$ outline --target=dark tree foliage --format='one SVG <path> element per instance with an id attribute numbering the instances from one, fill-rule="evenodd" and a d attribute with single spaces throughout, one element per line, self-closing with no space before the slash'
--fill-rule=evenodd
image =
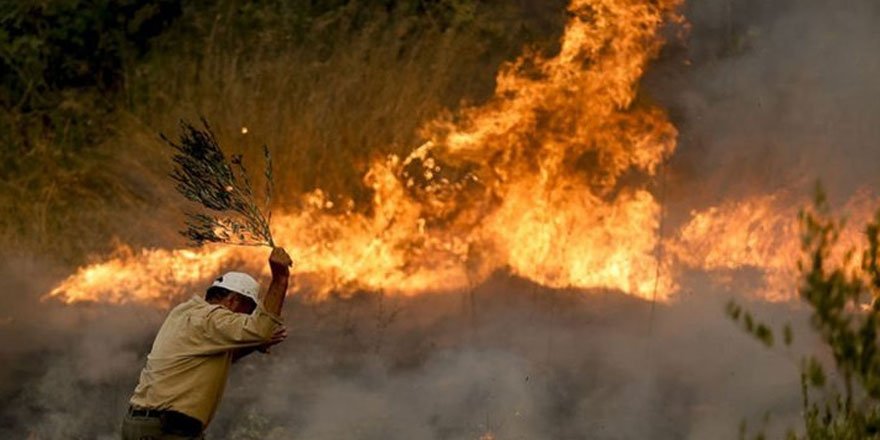
<path id="1" fill-rule="evenodd" d="M 51 145 L 55 157 L 53 164 L 62 169 L 77 169 L 81 161 L 76 155 L 92 150 L 107 136 L 106 126 L 119 102 L 109 97 L 122 88 L 127 67 L 143 57 L 154 37 L 163 32 L 181 13 L 181 0 L 50 0 L 38 2 L 7 0 L 0 2 L 0 148 L 0 172 L 15 176 L 38 173 L 43 164 L 36 160 L 27 160 L 29 154 L 45 145 Z"/>
<path id="2" fill-rule="evenodd" d="M 39 99 L 45 93 L 66 88 L 95 86 L 106 88 L 115 86 L 121 78 L 123 66 L 127 59 L 139 57 L 148 49 L 150 40 L 169 26 L 181 13 L 181 0 L 56 0 L 43 2 L 4 2 L 0 7 L 0 77 L 5 95 L 1 97 L 5 105 L 36 106 L 41 103 Z"/>

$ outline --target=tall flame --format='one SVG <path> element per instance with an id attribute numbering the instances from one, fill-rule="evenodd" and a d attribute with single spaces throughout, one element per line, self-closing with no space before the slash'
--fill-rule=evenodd
<path id="1" fill-rule="evenodd" d="M 528 52 L 500 70 L 493 99 L 425 124 L 421 133 L 426 142 L 404 158 L 392 156 L 375 159 L 362 181 L 374 192 L 369 209 L 329 210 L 329 197 L 319 189 L 304 195 L 301 209 L 277 215 L 273 226 L 275 238 L 292 252 L 299 281 L 318 297 L 364 290 L 403 295 L 468 288 L 501 267 L 546 286 L 615 289 L 646 298 L 668 299 L 677 288 L 673 270 L 661 263 L 661 245 L 678 264 L 712 270 L 753 265 L 778 272 L 794 266 L 787 260 L 797 253 L 797 232 L 771 196 L 699 212 L 671 240 L 660 241 L 661 206 L 649 188 L 663 162 L 675 151 L 677 131 L 661 108 L 636 99 L 639 79 L 664 42 L 659 31 L 669 20 L 681 20 L 676 11 L 682 0 L 572 0 L 559 54 L 550 57 Z M 125 248 L 104 262 L 81 268 L 49 294 L 64 301 L 162 301 L 236 263 L 258 269 L 261 258 L 253 249 L 210 247 L 196 250 L 147 250 L 137 253 Z"/>

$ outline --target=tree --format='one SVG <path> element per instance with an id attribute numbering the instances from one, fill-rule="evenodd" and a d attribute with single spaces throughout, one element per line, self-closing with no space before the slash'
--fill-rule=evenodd
<path id="1" fill-rule="evenodd" d="M 800 377 L 803 407 L 804 436 L 789 431 L 789 439 L 853 439 L 880 438 L 880 352 L 878 348 L 878 325 L 880 321 L 880 218 L 880 210 L 865 229 L 867 247 L 859 252 L 851 248 L 839 257 L 834 254 L 844 221 L 833 218 L 824 193 L 819 189 L 813 208 L 802 211 L 800 217 L 804 257 L 799 264 L 800 278 L 799 295 L 811 309 L 810 323 L 831 355 L 834 370 L 839 373 L 840 381 L 826 380 L 825 366 L 813 355 L 802 356 L 800 367 Z M 729 317 L 742 324 L 745 330 L 767 346 L 772 346 L 775 340 L 770 326 L 758 322 L 738 304 L 731 302 L 726 309 Z M 789 325 L 783 327 L 785 345 L 790 345 L 793 337 Z M 754 438 L 764 438 L 760 432 Z"/>

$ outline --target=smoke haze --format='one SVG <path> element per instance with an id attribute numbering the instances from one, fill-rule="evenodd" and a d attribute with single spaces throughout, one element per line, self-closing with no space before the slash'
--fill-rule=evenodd
<path id="1" fill-rule="evenodd" d="M 742 417 L 760 420 L 765 410 L 774 409 L 771 427 L 788 421 L 799 410 L 795 366 L 789 358 L 766 350 L 737 329 L 722 314 L 725 293 L 700 291 L 671 306 L 658 305 L 652 316 L 650 303 L 612 292 L 551 291 L 500 273 L 472 292 L 401 299 L 368 295 L 307 305 L 291 300 L 285 317 L 293 336 L 269 356 L 254 355 L 236 366 L 223 405 L 209 432 L 213 438 L 420 439 L 476 439 L 489 433 L 497 438 L 732 438 Z M 64 306 L 40 303 L 38 290 L 26 291 L 13 310 L 17 319 L 4 325 L 5 347 L 2 429 L 5 438 L 115 438 L 115 431 L 152 336 L 165 313 L 148 308 L 111 306 Z M 756 306 L 759 314 L 787 321 L 800 315 L 786 306 Z M 27 279 L 34 275 L 25 266 L 17 272 Z"/>
<path id="2" fill-rule="evenodd" d="M 800 401 L 796 353 L 813 347 L 803 310 L 796 304 L 748 303 L 755 314 L 777 326 L 792 321 L 798 338 L 792 351 L 766 350 L 723 316 L 724 303 L 753 289 L 759 277 L 741 270 L 724 289 L 705 273 L 693 273 L 684 278 L 677 301 L 658 306 L 614 292 L 551 291 L 501 272 L 473 290 L 403 299 L 368 294 L 308 305 L 291 298 L 285 315 L 292 337 L 268 356 L 254 355 L 235 367 L 222 407 L 208 433 L 211 438 L 398 439 L 681 439 L 735 438 L 741 420 L 760 427 L 766 413 L 773 413 L 766 426 L 776 436 L 798 423 Z M 670 162 L 669 204 L 678 216 L 731 197 L 788 190 L 803 198 L 820 178 L 840 203 L 859 188 L 880 188 L 876 165 L 880 159 L 880 6 L 874 1 L 782 1 L 778 2 L 711 0 L 688 3 L 685 13 L 693 26 L 686 43 L 673 43 L 644 83 L 645 92 L 669 108 L 680 135 L 678 150 Z M 165 311 L 134 305 L 63 304 L 39 299 L 69 271 L 39 257 L 8 253 L 0 263 L 0 360 L 0 438 L 114 438 L 127 400 Z"/>
<path id="3" fill-rule="evenodd" d="M 663 96 L 680 131 L 679 148 L 671 166 L 683 174 L 675 190 L 684 198 L 697 198 L 697 203 L 715 203 L 730 196 L 787 190 L 808 196 L 813 183 L 820 179 L 838 202 L 842 202 L 860 187 L 875 190 L 880 186 L 876 165 L 880 159 L 880 126 L 876 123 L 880 110 L 880 57 L 880 29 L 877 25 L 880 9 L 875 1 L 834 2 L 815 0 L 767 2 L 753 1 L 716 1 L 688 2 L 685 14 L 693 25 L 684 55 L 670 57 L 678 61 L 687 57 L 693 65 L 683 68 L 660 66 L 649 87 Z"/>

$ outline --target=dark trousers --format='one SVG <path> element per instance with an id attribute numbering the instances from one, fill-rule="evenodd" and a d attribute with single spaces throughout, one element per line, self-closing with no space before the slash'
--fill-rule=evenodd
<path id="1" fill-rule="evenodd" d="M 159 417 L 153 416 L 134 416 L 128 411 L 123 420 L 121 431 L 121 436 L 122 440 L 205 440 L 204 434 L 199 434 L 195 436 L 191 436 L 175 434 L 170 434 L 164 431 L 162 421 Z"/>

